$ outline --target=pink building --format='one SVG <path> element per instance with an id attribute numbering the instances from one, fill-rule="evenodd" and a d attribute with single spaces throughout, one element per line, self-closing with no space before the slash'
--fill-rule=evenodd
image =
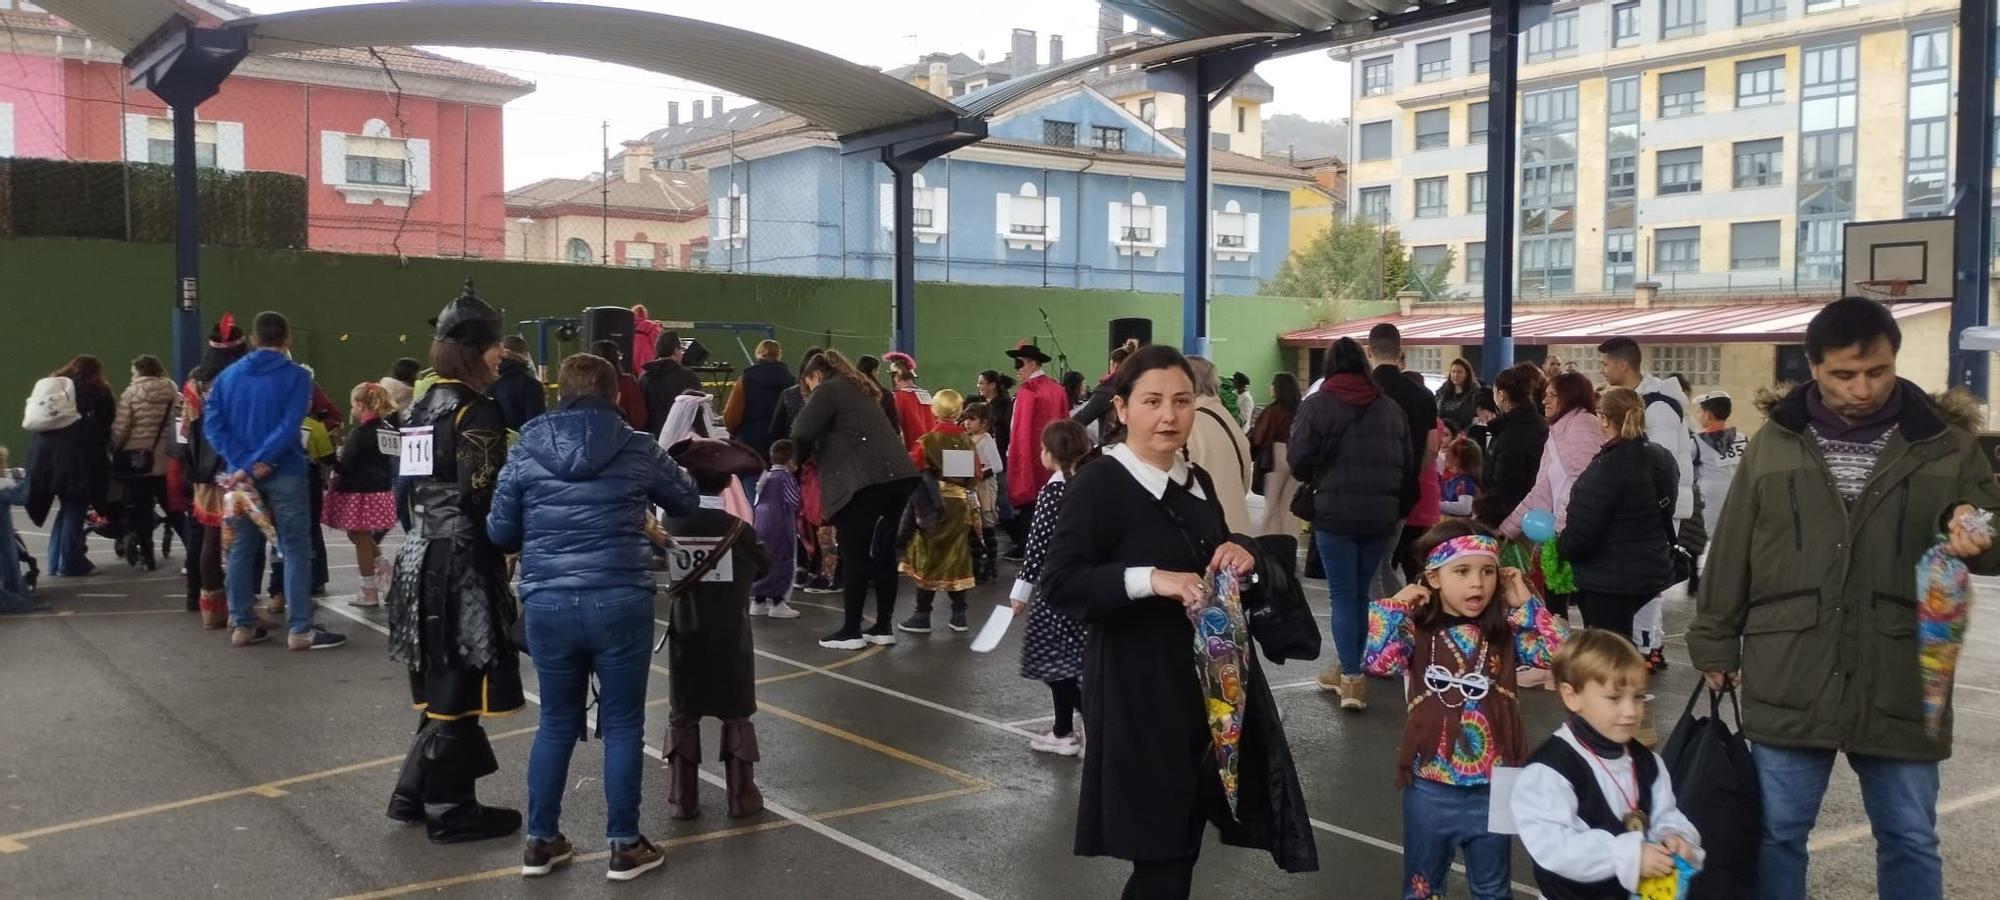
<path id="1" fill-rule="evenodd" d="M 328 49 L 247 59 L 214 97 L 196 109 L 198 164 L 228 171 L 278 171 L 301 175 L 308 181 L 308 246 L 323 250 L 496 258 L 504 256 L 506 220 L 502 143 L 502 105 L 533 90 L 532 83 L 489 69 L 410 48 Z M 64 21 L 18 0 L 0 0 L 0 26 L 12 32 L 12 42 L 0 47 L 0 156 L 168 163 L 173 156 L 167 107 L 149 92 L 132 88 L 120 57 Z M 199 0 L 187 8 L 211 24 L 251 14 L 238 6 Z"/>

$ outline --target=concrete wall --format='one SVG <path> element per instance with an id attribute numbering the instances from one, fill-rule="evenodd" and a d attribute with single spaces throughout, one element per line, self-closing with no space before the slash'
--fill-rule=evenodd
<path id="1" fill-rule="evenodd" d="M 428 320 L 470 274 L 484 299 L 503 308 L 510 323 L 538 316 L 575 316 L 583 306 L 645 304 L 660 319 L 772 322 L 790 360 L 831 336 L 833 345 L 853 354 L 882 352 L 889 346 L 889 285 L 879 281 L 788 278 L 491 261 L 461 261 L 214 248 L 202 254 L 204 323 L 229 310 L 243 320 L 266 308 L 285 312 L 295 324 L 297 357 L 316 368 L 321 386 L 338 400 L 359 380 L 378 378 L 398 356 L 426 356 Z M 122 390 L 130 358 L 143 352 L 168 357 L 172 272 L 171 247 L 111 242 L 0 240 L 0 306 L 8 311 L 6 334 L 17 336 L 12 352 L 0 355 L 0 398 L 25 399 L 34 379 L 58 368 L 74 353 L 101 356 Z M 1067 352 L 1072 367 L 1095 376 L 1104 368 L 1109 318 L 1148 316 L 1161 343 L 1179 340 L 1180 300 L 1169 294 L 925 283 L 919 290 L 917 349 L 927 387 L 970 389 L 979 370 L 1010 368 L 1004 351 L 1025 337 Z M 1213 354 L 1224 371 L 1243 371 L 1257 381 L 1291 364 L 1276 335 L 1312 323 L 1307 301 L 1264 297 L 1217 297 L 1211 304 Z M 718 356 L 740 366 L 747 355 L 730 332 L 694 332 Z M 24 448 L 16 415 L 0 415 L 0 444 Z M 743 342 L 751 347 L 763 335 L 745 333 Z M 1042 325 L 1044 309 L 1055 333 Z"/>

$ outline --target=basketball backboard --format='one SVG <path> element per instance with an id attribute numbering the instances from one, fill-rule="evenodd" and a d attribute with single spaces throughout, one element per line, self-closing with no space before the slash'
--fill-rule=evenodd
<path id="1" fill-rule="evenodd" d="M 1888 302 L 1953 299 L 1954 220 L 1950 216 L 1867 222 L 1855 222 L 1846 224 L 1843 278 L 1843 295 L 1870 297 Z"/>

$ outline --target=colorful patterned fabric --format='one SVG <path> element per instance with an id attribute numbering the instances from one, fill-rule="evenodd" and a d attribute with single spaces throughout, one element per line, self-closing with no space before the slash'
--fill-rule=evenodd
<path id="1" fill-rule="evenodd" d="M 1500 552 L 1500 544 L 1497 539 L 1487 535 L 1477 534 L 1469 534 L 1450 539 L 1436 546 L 1427 557 L 1425 568 L 1429 570 L 1441 567 L 1461 556 L 1483 556 L 1493 558 L 1497 562 Z"/>
<path id="2" fill-rule="evenodd" d="M 1208 601 L 1201 609 L 1188 613 L 1194 627 L 1196 671 L 1202 686 L 1209 727 L 1220 778 L 1231 813 L 1236 813 L 1238 799 L 1239 745 L 1248 699 L 1243 687 L 1247 676 L 1248 631 L 1241 604 L 1240 583 L 1235 575 L 1219 571 L 1211 577 Z"/>
<path id="3" fill-rule="evenodd" d="M 1921 558 L 1917 568 L 1919 595 L 1919 660 L 1923 683 L 1923 694 L 1926 725 L 1933 736 L 1937 734 L 1949 703 L 1957 659 L 1962 646 L 1973 595 L 1968 567 L 1962 560 L 1948 553 L 1943 535 Z M 1989 539 L 1993 536 L 1992 513 L 1986 512 L 1963 517 L 1961 524 L 1968 534 Z"/>
<path id="4" fill-rule="evenodd" d="M 1820 448 L 1836 488 L 1845 501 L 1851 504 L 1861 495 L 1890 439 L 1898 431 L 1894 426 L 1886 430 L 1872 442 L 1862 443 L 1833 440 L 1822 435 L 1816 426 L 1808 426 L 1809 432 Z"/>

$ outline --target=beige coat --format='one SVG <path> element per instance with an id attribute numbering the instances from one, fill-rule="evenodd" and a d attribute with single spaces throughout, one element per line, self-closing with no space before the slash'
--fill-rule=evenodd
<path id="1" fill-rule="evenodd" d="M 172 414 L 179 395 L 172 381 L 164 377 L 140 377 L 134 379 L 120 397 L 111 431 L 111 446 L 115 452 L 131 450 L 153 450 L 153 476 L 163 476 L 167 473 L 168 459 L 167 452 L 174 440 Z"/>
<path id="2" fill-rule="evenodd" d="M 1247 503 L 1248 488 L 1252 472 L 1252 457 L 1247 438 L 1235 418 L 1216 396 L 1203 396 L 1197 400 L 1194 421 L 1186 448 L 1190 460 L 1208 472 L 1218 493 L 1228 529 L 1232 534 L 1255 534 L 1255 524 L 1251 520 Z"/>

